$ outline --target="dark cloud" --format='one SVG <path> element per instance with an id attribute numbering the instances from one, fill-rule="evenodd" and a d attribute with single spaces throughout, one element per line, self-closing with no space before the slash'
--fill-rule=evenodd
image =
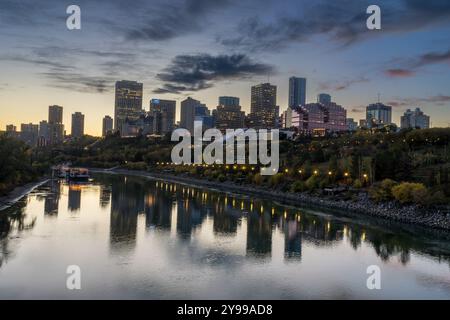
<path id="1" fill-rule="evenodd" d="M 344 46 L 383 34 L 415 30 L 436 23 L 444 22 L 448 23 L 450 16 L 450 1 L 444 0 L 431 0 L 427 1 L 417 0 L 387 1 L 376 1 L 382 11 L 382 31 L 371 31 L 367 29 L 366 24 L 367 15 L 365 10 L 374 1 L 358 0 L 344 0 L 342 1 L 316 1 L 312 6 L 304 2 L 299 2 L 300 8 L 290 7 L 290 12 L 282 14 L 274 19 L 259 16 L 243 20 L 236 29 L 233 36 L 223 35 L 217 38 L 218 42 L 232 49 L 236 48 L 254 51 L 262 50 L 267 51 L 279 50 L 290 45 L 309 40 L 312 36 L 322 35 Z"/>
<path id="2" fill-rule="evenodd" d="M 405 69 L 387 69 L 389 70 L 385 70 L 385 74 L 390 77 L 410 77 L 414 75 L 415 73 L 414 71 Z"/>
<path id="3" fill-rule="evenodd" d="M 392 106 L 395 107 L 415 107 L 430 104 L 428 105 L 446 106 L 450 106 L 450 96 L 448 95 L 433 95 L 435 96 L 431 96 L 423 98 L 397 98 L 387 103 L 387 104 Z"/>
<path id="4" fill-rule="evenodd" d="M 369 82 L 370 81 L 368 78 L 364 77 L 359 77 L 357 78 L 344 80 L 332 82 L 324 82 L 319 84 L 319 86 L 320 90 L 339 91 L 345 90 L 356 84 Z"/>
<path id="5" fill-rule="evenodd" d="M 26 63 L 30 64 L 49 68 L 53 70 L 62 71 L 66 71 L 73 70 L 74 66 L 69 64 L 65 64 L 57 61 L 46 59 L 34 56 L 19 56 L 8 55 L 0 57 L 0 60 Z"/>
<path id="6" fill-rule="evenodd" d="M 409 59 L 404 62 L 402 67 L 392 68 L 388 69 L 384 71 L 385 75 L 389 77 L 410 77 L 415 75 L 419 70 L 419 69 L 428 65 L 436 64 L 441 63 L 450 63 L 450 50 L 444 52 L 431 52 L 424 54 L 412 59 Z"/>
<path id="7" fill-rule="evenodd" d="M 197 31 L 201 31 L 206 24 L 208 15 L 219 9 L 223 8 L 231 4 L 231 0 L 187 0 L 168 3 L 158 8 L 152 7 L 145 16 L 144 20 L 133 26 L 126 34 L 127 39 L 134 40 L 146 40 L 159 41 L 166 40 L 185 35 Z"/>
<path id="8" fill-rule="evenodd" d="M 165 92 L 178 93 L 185 91 L 197 91 L 212 87 L 214 81 L 249 78 L 256 75 L 266 75 L 274 72 L 274 68 L 269 65 L 255 62 L 245 55 L 241 54 L 212 56 L 208 54 L 200 54 L 196 55 L 181 55 L 174 58 L 170 65 L 157 75 L 157 78 L 164 83 L 162 87 L 155 90 L 154 93 L 163 93 Z"/>
<path id="9" fill-rule="evenodd" d="M 366 108 L 365 106 L 359 106 L 351 108 L 351 112 L 354 113 L 361 113 L 365 112 Z"/>
<path id="10" fill-rule="evenodd" d="M 110 91 L 113 87 L 114 81 L 113 77 L 97 77 L 80 73 L 76 67 L 73 61 L 65 59 L 54 59 L 56 58 L 50 59 L 43 52 L 39 53 L 36 53 L 29 56 L 2 56 L 0 59 L 5 61 L 26 63 L 43 68 L 45 71 L 36 72 L 39 76 L 45 78 L 49 81 L 47 86 L 68 90 L 89 93 L 95 92 L 100 93 Z"/>
<path id="11" fill-rule="evenodd" d="M 113 90 L 115 80 L 111 78 L 89 76 L 77 73 L 63 72 L 45 72 L 40 74 L 51 80 L 50 84 L 52 87 L 85 93 L 100 93 L 109 92 Z"/>
<path id="12" fill-rule="evenodd" d="M 433 52 L 425 54 L 419 57 L 419 58 L 416 64 L 418 66 L 422 66 L 430 64 L 441 63 L 446 63 L 444 62 L 450 63 L 450 50 L 447 50 L 449 51 L 443 53 L 439 53 Z"/>

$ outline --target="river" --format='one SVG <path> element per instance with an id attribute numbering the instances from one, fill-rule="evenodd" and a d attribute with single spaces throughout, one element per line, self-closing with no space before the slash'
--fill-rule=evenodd
<path id="1" fill-rule="evenodd" d="M 54 181 L 39 187 L 12 207 L 0 213 L 0 299 L 296 299 L 450 299 L 450 235 L 394 224 L 389 222 L 283 205 L 279 203 L 211 190 L 129 176 L 97 174 L 92 182 L 85 184 L 70 184 L 60 181 Z M 67 289 L 68 266 L 79 266 L 81 290 Z M 380 271 L 380 289 L 369 289 L 367 283 L 369 266 L 378 266 Z"/>

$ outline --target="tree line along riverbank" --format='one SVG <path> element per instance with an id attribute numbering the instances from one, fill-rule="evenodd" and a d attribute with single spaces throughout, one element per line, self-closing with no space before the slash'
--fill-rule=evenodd
<path id="1" fill-rule="evenodd" d="M 125 169 L 158 172 L 225 184 L 243 185 L 249 188 L 267 189 L 274 192 L 299 194 L 322 198 L 333 198 L 346 203 L 355 203 L 365 198 L 375 206 L 393 206 L 406 207 L 415 206 L 423 211 L 448 212 L 450 200 L 450 128 L 433 128 L 420 130 L 403 130 L 399 132 L 369 131 L 361 130 L 354 133 L 345 133 L 319 137 L 299 135 L 293 140 L 281 138 L 279 147 L 280 153 L 280 171 L 272 176 L 260 176 L 258 166 L 244 165 L 176 165 L 171 162 L 171 150 L 176 142 L 171 142 L 169 136 L 157 138 L 140 136 L 131 138 L 122 138 L 117 135 L 110 135 L 104 138 L 98 138 L 86 136 L 80 139 L 68 140 L 61 145 L 42 148 L 27 148 L 19 145 L 21 157 L 2 152 L 2 164 L 9 164 L 0 168 L 5 177 L 0 182 L 9 181 L 13 186 L 57 163 L 70 162 L 74 165 L 101 168 L 119 167 Z M 13 143 L 4 139 L 0 141 L 4 150 L 10 148 L 4 142 Z"/>

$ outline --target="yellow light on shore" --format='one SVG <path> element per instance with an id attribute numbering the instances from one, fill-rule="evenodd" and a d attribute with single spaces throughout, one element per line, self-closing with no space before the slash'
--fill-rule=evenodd
<path id="1" fill-rule="evenodd" d="M 349 175 L 348 171 L 347 173 L 346 171 L 344 174 L 345 177 L 348 177 Z"/>
<path id="2" fill-rule="evenodd" d="M 286 167 L 285 172 L 286 173 L 290 172 L 289 171 Z"/>
<path id="3" fill-rule="evenodd" d="M 318 174 L 318 170 L 314 170 L 314 175 L 317 175 Z"/>
<path id="4" fill-rule="evenodd" d="M 299 171 L 297 172 L 301 174 L 302 172 L 302 170 L 297 170 Z"/>
<path id="5" fill-rule="evenodd" d="M 329 170 L 328 175 L 332 175 L 332 172 L 330 171 Z"/>

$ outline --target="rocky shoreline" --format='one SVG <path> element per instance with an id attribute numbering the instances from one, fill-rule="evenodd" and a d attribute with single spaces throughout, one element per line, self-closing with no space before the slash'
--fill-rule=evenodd
<path id="1" fill-rule="evenodd" d="M 253 195 L 260 198 L 270 199 L 288 204 L 336 210 L 345 213 L 350 213 L 384 219 L 401 223 L 426 227 L 441 230 L 450 231 L 450 214 L 445 212 L 421 208 L 415 205 L 402 206 L 394 202 L 379 203 L 373 203 L 365 194 L 360 194 L 359 198 L 355 201 L 336 200 L 312 195 L 305 193 L 299 193 L 283 192 L 266 188 L 249 185 L 241 185 L 230 182 L 219 182 L 166 173 L 162 173 L 142 171 L 136 171 L 121 169 L 110 170 L 98 169 L 90 169 L 94 172 L 140 176 L 169 182 L 178 183 L 211 188 L 226 192 L 230 192 L 239 193 L 247 195 Z"/>

